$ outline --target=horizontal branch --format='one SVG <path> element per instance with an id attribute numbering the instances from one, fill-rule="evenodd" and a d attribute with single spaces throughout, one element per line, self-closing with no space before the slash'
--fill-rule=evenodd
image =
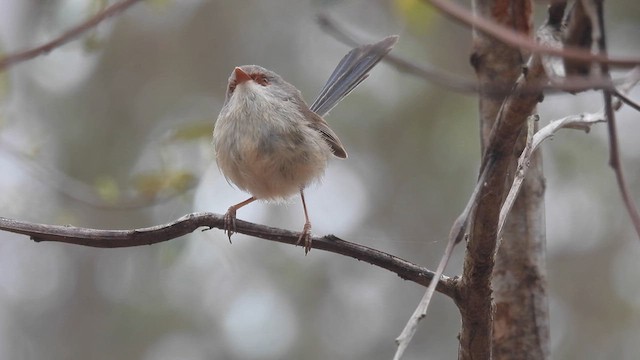
<path id="1" fill-rule="evenodd" d="M 190 213 L 170 223 L 144 228 L 128 230 L 102 230 L 69 226 L 38 224 L 10 219 L 0 217 L 0 230 L 29 236 L 33 240 L 37 242 L 51 241 L 100 248 L 112 248 L 131 247 L 154 244 L 174 239 L 193 232 L 197 229 L 202 227 L 224 229 L 224 223 L 223 216 L 211 213 Z M 342 240 L 332 235 L 327 235 L 322 237 L 313 237 L 312 242 L 313 248 L 351 257 L 385 269 L 395 273 L 402 278 L 427 287 L 435 275 L 432 271 L 397 257 L 372 248 Z M 293 245 L 298 242 L 299 233 L 252 223 L 240 220 L 236 220 L 236 232 L 267 240 Z M 440 280 L 436 290 L 443 294 L 453 298 L 456 280 L 443 276 Z"/>

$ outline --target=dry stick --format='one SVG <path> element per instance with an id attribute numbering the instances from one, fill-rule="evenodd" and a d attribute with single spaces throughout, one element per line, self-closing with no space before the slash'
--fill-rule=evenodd
<path id="1" fill-rule="evenodd" d="M 116 248 L 149 245 L 174 239 L 192 232 L 201 227 L 224 229 L 224 221 L 221 215 L 209 213 L 193 213 L 184 216 L 173 222 L 146 228 L 127 230 L 103 230 L 83 228 L 68 226 L 37 224 L 9 219 L 0 217 L 0 230 L 26 235 L 37 242 L 49 241 L 66 243 L 101 248 Z M 434 272 L 397 257 L 368 247 L 342 240 L 332 235 L 313 238 L 313 248 L 319 249 L 351 257 L 388 270 L 395 273 L 403 279 L 412 281 L 427 287 L 434 277 Z M 299 233 L 237 220 L 237 232 L 267 240 L 288 244 L 295 245 L 299 237 Z M 454 296 L 455 280 L 442 276 L 438 282 L 437 291 L 450 297 Z"/>
<path id="2" fill-rule="evenodd" d="M 42 45 L 22 51 L 8 55 L 0 59 L 0 71 L 4 71 L 7 68 L 18 63 L 29 60 L 41 55 L 46 54 L 72 40 L 88 30 L 92 29 L 104 20 L 120 13 L 141 0 L 124 0 L 107 7 L 85 21 L 68 30 L 56 38 Z"/>
<path id="3" fill-rule="evenodd" d="M 463 93 L 470 93 L 477 94 L 479 90 L 476 80 L 471 80 L 451 74 L 428 63 L 417 63 L 401 56 L 391 53 L 384 57 L 383 61 L 392 65 L 401 72 L 412 74 L 450 90 Z M 558 92 L 578 92 L 595 89 L 614 89 L 615 84 L 620 84 L 623 80 L 611 80 L 606 78 L 575 76 L 570 76 L 555 80 L 553 84 L 542 83 L 538 84 L 529 84 L 521 89 L 521 93 L 539 92 L 544 89 L 549 95 Z M 322 13 L 318 15 L 318 22 L 322 29 L 344 44 L 353 47 L 361 45 L 360 41 L 355 40 L 354 36 L 346 30 L 327 14 Z M 512 87 L 504 88 L 495 87 L 482 90 L 488 95 L 509 95 L 512 91 Z"/>
<path id="4" fill-rule="evenodd" d="M 161 202 L 170 200 L 177 195 L 170 194 L 150 200 L 140 196 L 136 198 L 125 199 L 114 205 L 102 200 L 91 191 L 87 185 L 66 175 L 58 170 L 34 162 L 33 170 L 37 173 L 55 177 L 62 180 L 57 187 L 65 195 L 75 200 L 97 208 L 110 210 L 133 209 L 156 205 Z M 124 11 L 141 0 L 124 0 L 105 8 L 83 22 L 66 31 L 54 39 L 35 47 L 8 55 L 0 59 L 0 71 L 4 71 L 9 67 L 45 54 L 73 40 L 85 32 L 95 27 L 103 21 Z M 5 150 L 24 160 L 25 156 L 18 150 L 10 148 L 4 143 Z"/>
<path id="5" fill-rule="evenodd" d="M 483 185 L 486 174 L 489 167 L 486 167 L 477 182 L 469 201 L 461 215 L 457 218 L 450 232 L 446 248 L 441 258 L 433 278 L 438 279 L 442 276 L 447 264 L 451 257 L 454 248 L 465 236 L 466 222 L 475 205 L 475 200 Z M 399 336 L 395 340 L 398 346 L 393 359 L 398 360 L 401 358 L 417 330 L 419 321 L 425 317 L 432 298 L 436 289 L 437 283 L 432 281 L 427 289 L 420 302 Z"/>
<path id="6" fill-rule="evenodd" d="M 605 111 L 604 110 L 607 121 L 610 147 L 610 156 L 609 165 L 613 168 L 623 201 L 638 236 L 640 237 L 640 214 L 635 203 L 630 194 L 627 186 L 620 158 L 618 140 L 617 135 L 615 113 L 613 108 L 612 91 L 605 89 L 603 92 Z M 592 38 L 596 40 L 599 51 L 602 56 L 607 56 L 607 50 L 604 23 L 603 5 L 601 0 L 593 0 L 596 12 L 596 19 L 592 18 Z M 609 64 L 601 63 L 600 68 L 603 76 L 610 77 Z"/>
<path id="7" fill-rule="evenodd" d="M 640 104 L 635 102 L 624 94 L 623 94 L 616 90 L 614 90 L 613 93 L 618 99 L 634 109 L 638 111 L 640 111 Z"/>
<path id="8" fill-rule="evenodd" d="M 552 55 L 585 62 L 594 62 L 622 67 L 632 67 L 640 65 L 640 59 L 634 58 L 627 59 L 617 58 L 610 58 L 603 54 L 593 54 L 586 50 L 578 48 L 568 48 L 560 49 L 549 46 L 542 45 L 523 35 L 515 32 L 507 27 L 503 26 L 484 18 L 476 16 L 470 11 L 454 2 L 445 0 L 425 0 L 439 10 L 465 25 L 473 27 L 488 34 L 505 43 L 534 53 Z"/>
<path id="9" fill-rule="evenodd" d="M 454 91 L 472 93 L 478 93 L 478 88 L 476 82 L 455 75 L 438 68 L 431 64 L 426 63 L 418 64 L 396 54 L 390 53 L 383 58 L 383 61 L 391 64 L 400 71 L 416 75 L 429 81 Z M 358 47 L 362 42 L 357 41 L 348 31 L 338 24 L 331 17 L 324 13 L 320 13 L 317 17 L 318 22 L 321 28 L 339 41 L 351 47 Z"/>
<path id="10" fill-rule="evenodd" d="M 516 173 L 512 185 L 506 198 L 501 208 L 499 221 L 498 234 L 498 245 L 496 248 L 496 253 L 499 248 L 501 240 L 501 234 L 508 215 L 516 199 L 529 167 L 529 162 L 532 155 L 537 149 L 543 141 L 551 137 L 559 130 L 563 128 L 571 128 L 589 131 L 591 125 L 606 121 L 604 114 L 601 112 L 591 114 L 571 115 L 561 119 L 552 122 L 537 132 L 532 136 L 534 122 L 531 120 L 538 115 L 532 116 L 528 121 L 527 142 L 525 148 L 519 158 Z"/>
<path id="11" fill-rule="evenodd" d="M 515 84 L 513 93 L 502 102 L 489 136 L 484 152 L 481 169 L 487 173 L 482 189 L 477 197 L 476 209 L 472 212 L 469 222 L 469 237 L 462 276 L 459 283 L 456 303 L 460 310 L 463 324 L 459 335 L 460 343 L 459 358 L 487 358 L 491 356 L 493 308 L 491 284 L 495 262 L 494 256 L 497 246 L 497 235 L 500 209 L 508 188 L 507 175 L 510 170 L 514 148 L 529 116 L 535 111 L 535 107 L 542 98 L 542 93 L 534 94 L 521 94 L 520 90 L 532 82 L 537 84 L 546 81 L 547 77 L 542 64 L 542 56 L 538 53 L 533 53 Z M 540 31 L 558 32 L 558 24 L 549 21 L 537 32 L 540 40 L 552 38 L 554 36 L 540 36 Z"/>
<path id="12" fill-rule="evenodd" d="M 432 281 L 428 287 L 420 302 L 399 336 L 395 340 L 398 346 L 395 354 L 393 360 L 400 360 L 414 335 L 417 330 L 419 321 L 425 317 L 430 303 L 435 291 L 437 281 Z M 449 238 L 446 248 L 437 268 L 433 279 L 439 279 L 442 275 L 447 264 L 451 256 L 452 251 L 456 243 L 453 239 Z"/>
<path id="13" fill-rule="evenodd" d="M 550 136 L 561 127 L 567 127 L 584 128 L 588 123 L 601 121 L 602 116 L 583 116 L 576 119 L 575 117 L 563 119 L 546 127 L 533 137 L 533 116 L 528 119 L 528 141 L 519 163 L 520 185 L 517 178 L 513 180 L 516 182 L 501 209 L 497 237 L 499 239 L 508 213 L 511 208 L 528 167 L 528 158 L 544 139 Z M 492 168 L 492 157 L 488 157 L 479 180 L 469 201 L 463 212 L 455 222 L 452 228 L 448 245 L 435 274 L 436 278 L 445 267 L 454 245 L 465 236 L 466 223 L 477 201 L 477 195 L 484 182 L 488 169 Z M 399 346 L 393 359 L 400 359 L 417 328 L 417 322 L 425 316 L 433 292 L 429 288 L 400 336 L 396 340 Z M 557 39 L 540 30 L 541 42 L 558 46 Z M 631 75 L 627 79 L 635 77 Z M 494 250 L 497 251 L 498 245 Z"/>
<path id="14" fill-rule="evenodd" d="M 506 143 L 513 145 L 519 129 L 514 126 L 512 117 L 524 112 L 531 113 L 531 110 L 539 100 L 539 93 L 530 93 L 526 91 L 528 85 L 532 82 L 537 85 L 543 83 L 547 78 L 543 68 L 540 54 L 534 54 L 528 64 L 527 70 L 520 77 L 504 103 L 498 115 L 498 119 L 492 131 L 491 140 L 483 158 L 481 173 L 473 192 L 463 212 L 456 220 L 451 230 L 448 244 L 435 274 L 436 278 L 444 269 L 451 255 L 453 247 L 466 236 L 467 223 L 471 217 L 472 213 L 479 202 L 482 190 L 486 188 L 489 176 L 498 176 L 502 171 L 496 170 L 505 165 L 505 157 L 497 161 L 496 154 L 507 153 L 504 148 Z M 416 331 L 418 322 L 424 317 L 433 294 L 429 287 L 400 336 L 396 340 L 399 345 L 393 360 L 399 359 Z M 552 24 L 547 24 L 538 31 L 541 43 L 558 45 L 554 36 L 558 33 Z M 492 255 L 498 249 L 497 242 L 493 244 Z M 503 133 L 509 136 L 513 139 L 509 141 L 503 137 Z M 496 234 L 498 230 L 498 219 L 496 219 Z"/>
<path id="15" fill-rule="evenodd" d="M 497 237 L 498 243 L 495 249 L 494 256 L 497 256 L 497 252 L 500 247 L 503 228 L 506 222 L 507 217 L 516 201 L 520 188 L 524 181 L 526 173 L 529 167 L 530 157 L 534 150 L 533 143 L 535 124 L 539 119 L 538 114 L 527 117 L 527 134 L 526 143 L 518 162 L 514 177 L 513 184 L 510 189 L 501 208 L 498 223 Z"/>
<path id="16" fill-rule="evenodd" d="M 532 137 L 529 135 L 532 130 L 533 123 L 529 120 L 528 133 L 527 139 L 532 139 L 527 144 L 518 161 L 518 168 L 508 195 L 501 209 L 500 215 L 498 235 L 498 241 L 501 241 L 501 233 L 508 214 L 516 199 L 529 167 L 529 163 L 531 156 L 545 140 L 553 136 L 559 130 L 565 128 L 579 129 L 588 132 L 593 124 L 606 122 L 606 117 L 603 110 L 597 113 L 588 113 L 577 115 L 572 115 L 553 121 L 535 133 Z M 628 80 L 619 90 L 614 90 L 619 99 L 625 97 L 624 93 L 629 92 L 640 80 L 640 68 L 635 68 L 626 76 Z M 613 104 L 612 108 L 617 111 L 625 101 L 618 100 Z"/>

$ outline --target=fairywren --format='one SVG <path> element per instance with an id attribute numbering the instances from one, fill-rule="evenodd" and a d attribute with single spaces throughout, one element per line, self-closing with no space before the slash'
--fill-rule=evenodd
<path id="1" fill-rule="evenodd" d="M 370 70 L 391 50 L 398 40 L 398 36 L 390 36 L 378 42 L 353 49 L 343 57 L 311 106 L 306 105 L 299 90 L 274 72 L 256 65 L 246 65 L 235 68 L 229 78 L 225 101 L 216 122 L 213 137 L 218 167 L 229 182 L 252 195 L 246 200 L 230 207 L 224 217 L 225 231 L 230 239 L 235 230 L 236 210 L 256 200 L 283 200 L 299 192 L 301 197 L 304 211 L 305 223 L 297 243 L 304 243 L 305 255 L 311 248 L 311 227 L 303 191 L 308 185 L 322 176 L 331 155 L 346 159 L 347 153 L 338 137 L 323 118 L 326 114 L 367 77 Z"/>

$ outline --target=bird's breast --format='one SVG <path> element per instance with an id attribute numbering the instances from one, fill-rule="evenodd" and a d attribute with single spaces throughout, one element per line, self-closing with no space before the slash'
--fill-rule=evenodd
<path id="1" fill-rule="evenodd" d="M 214 140 L 218 165 L 224 175 L 237 186 L 258 198 L 272 200 L 282 199 L 294 194 L 322 175 L 332 151 L 319 132 L 306 125 L 306 120 L 295 104 L 281 101 L 279 103 L 257 102 L 253 100 L 245 104 L 235 104 L 219 114 L 214 133 Z"/>

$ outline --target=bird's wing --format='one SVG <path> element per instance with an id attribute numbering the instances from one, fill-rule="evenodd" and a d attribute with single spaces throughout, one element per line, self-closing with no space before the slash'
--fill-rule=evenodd
<path id="1" fill-rule="evenodd" d="M 333 130 L 331 130 L 326 121 L 314 112 L 306 108 L 305 110 L 303 107 L 302 111 L 305 112 L 306 118 L 310 120 L 309 126 L 314 129 L 320 132 L 325 140 L 330 146 L 332 150 L 334 155 L 340 158 L 347 158 L 347 154 L 345 149 L 338 137 Z"/>

